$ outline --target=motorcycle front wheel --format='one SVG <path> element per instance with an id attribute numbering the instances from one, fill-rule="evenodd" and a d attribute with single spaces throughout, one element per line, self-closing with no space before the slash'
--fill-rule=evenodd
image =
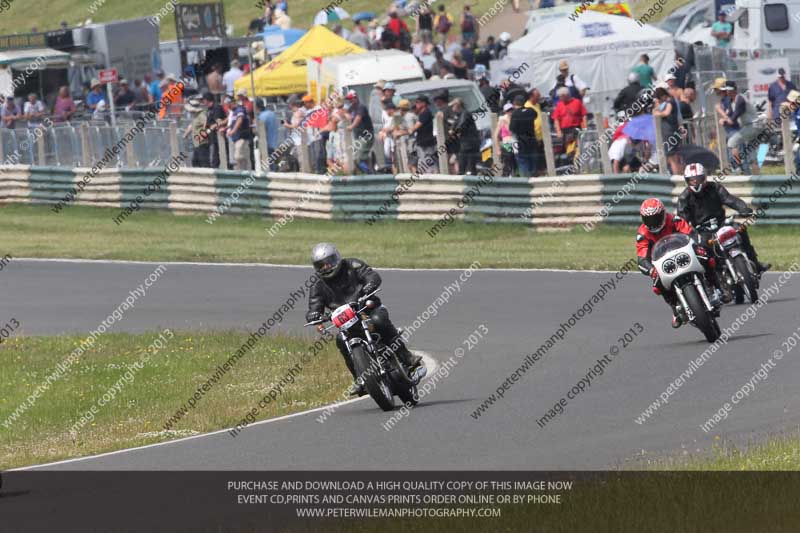
<path id="1" fill-rule="evenodd" d="M 371 367 L 372 361 L 363 346 L 357 345 L 352 348 L 352 357 L 357 376 L 363 379 L 366 390 L 373 399 L 383 411 L 389 411 L 393 410 L 395 406 L 393 393 L 377 371 Z"/>
<path id="2" fill-rule="evenodd" d="M 704 335 L 708 342 L 714 342 L 720 337 L 720 329 L 715 317 L 707 310 L 702 299 L 694 285 L 687 285 L 683 290 L 686 301 L 694 315 L 694 324 Z"/>

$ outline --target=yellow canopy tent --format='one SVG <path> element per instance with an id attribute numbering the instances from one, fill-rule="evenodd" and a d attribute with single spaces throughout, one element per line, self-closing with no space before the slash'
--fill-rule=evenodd
<path id="1" fill-rule="evenodd" d="M 256 96 L 271 96 L 305 92 L 307 88 L 307 72 L 306 61 L 316 57 L 324 57 L 367 52 L 364 49 L 340 37 L 324 26 L 316 25 L 295 43 L 271 61 L 255 70 L 253 74 Z M 252 98 L 250 76 L 246 75 L 235 82 L 235 90 L 246 89 Z"/>

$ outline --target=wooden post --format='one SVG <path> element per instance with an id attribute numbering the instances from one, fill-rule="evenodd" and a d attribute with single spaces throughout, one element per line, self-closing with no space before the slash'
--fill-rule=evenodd
<path id="1" fill-rule="evenodd" d="M 407 137 L 403 136 L 395 139 L 395 147 L 397 167 L 397 173 L 405 173 L 409 172 L 408 155 L 408 150 Z"/>
<path id="2" fill-rule="evenodd" d="M 310 158 L 307 133 L 304 127 L 297 128 L 300 135 L 301 144 L 298 148 L 298 158 L 301 172 L 307 173 L 311 172 Z"/>
<path id="3" fill-rule="evenodd" d="M 126 143 L 126 154 L 127 164 L 129 168 L 134 168 L 139 166 L 137 161 L 133 142 Z"/>
<path id="4" fill-rule="evenodd" d="M 180 153 L 180 146 L 177 129 L 177 122 L 170 122 L 169 127 L 169 135 L 171 151 L 171 157 L 175 158 L 179 157 Z"/>
<path id="5" fill-rule="evenodd" d="M 225 134 L 218 130 L 217 133 L 219 154 L 220 168 L 226 170 L 228 169 L 228 154 Z"/>
<path id="6" fill-rule="evenodd" d="M 0 165 L 4 165 L 6 164 L 5 159 L 4 144 L 3 139 L 3 129 L 0 129 Z"/>
<path id="7" fill-rule="evenodd" d="M 41 136 L 36 139 L 37 148 L 38 156 L 38 163 L 41 167 L 46 165 L 46 157 L 45 136 Z"/>
<path id="8" fill-rule="evenodd" d="M 795 173 L 792 148 L 793 146 L 791 131 L 790 114 L 786 113 L 781 113 L 781 132 L 783 141 L 784 153 L 784 164 L 786 175 L 790 176 Z"/>
<path id="9" fill-rule="evenodd" d="M 269 156 L 267 138 L 267 130 L 266 123 L 256 119 L 256 126 L 258 137 L 259 156 L 258 161 L 258 170 L 265 175 L 269 173 Z"/>
<path id="10" fill-rule="evenodd" d="M 439 174 L 449 174 L 448 155 L 445 147 L 446 143 L 447 133 L 444 126 L 444 118 L 442 112 L 437 112 L 435 117 L 437 132 L 440 134 L 436 136 L 439 169 Z"/>
<path id="11" fill-rule="evenodd" d="M 550 128 L 549 118 L 549 114 L 545 112 L 542 112 L 542 116 L 541 123 L 546 165 L 547 169 L 547 176 L 556 176 L 555 161 L 553 150 L 552 136 Z"/>
<path id="12" fill-rule="evenodd" d="M 493 163 L 502 167 L 501 162 L 501 150 L 500 141 L 494 133 L 496 129 L 498 121 L 498 115 L 495 113 L 490 113 L 490 129 L 492 141 L 492 153 Z"/>
<path id="13" fill-rule="evenodd" d="M 341 130 L 343 137 L 344 171 L 346 174 L 350 174 L 354 172 L 354 160 L 353 137 L 353 132 L 348 129 L 350 122 L 346 119 L 344 119 L 341 124 Z"/>
<path id="14" fill-rule="evenodd" d="M 79 129 L 81 141 L 82 155 L 82 164 L 84 168 L 90 168 L 92 165 L 92 157 L 89 130 L 89 124 L 86 122 L 82 122 Z"/>
<path id="15" fill-rule="evenodd" d="M 666 154 L 661 126 L 662 118 L 659 116 L 653 115 L 655 134 L 655 148 L 657 151 L 658 163 L 660 172 L 665 175 L 671 175 L 672 173 L 670 168 L 668 167 Z"/>
<path id="16" fill-rule="evenodd" d="M 600 153 L 600 157 L 602 166 L 602 172 L 605 174 L 611 174 L 613 170 L 608 153 L 609 146 L 606 140 L 607 131 L 604 125 L 605 122 L 603 114 L 597 114 L 598 132 L 598 139 L 596 145 Z"/>

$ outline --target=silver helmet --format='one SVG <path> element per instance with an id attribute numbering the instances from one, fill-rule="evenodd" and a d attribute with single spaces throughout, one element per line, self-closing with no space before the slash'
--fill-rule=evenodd
<path id="1" fill-rule="evenodd" d="M 332 278 L 337 274 L 341 266 L 342 260 L 341 255 L 336 247 L 330 243 L 319 243 L 313 247 L 311 255 L 313 267 L 317 274 L 324 278 Z"/>

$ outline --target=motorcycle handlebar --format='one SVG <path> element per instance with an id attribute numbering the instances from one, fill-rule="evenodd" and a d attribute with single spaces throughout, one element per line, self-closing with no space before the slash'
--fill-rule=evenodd
<path id="1" fill-rule="evenodd" d="M 362 307 L 362 302 L 366 303 L 371 297 L 382 289 L 378 288 L 373 291 L 361 297 L 355 302 L 357 308 L 356 312 L 360 313 L 367 309 L 367 305 Z M 317 320 L 308 322 L 309 323 L 304 324 L 304 327 L 315 326 L 326 322 L 331 320 L 331 315 L 327 312 L 323 317 Z"/>

